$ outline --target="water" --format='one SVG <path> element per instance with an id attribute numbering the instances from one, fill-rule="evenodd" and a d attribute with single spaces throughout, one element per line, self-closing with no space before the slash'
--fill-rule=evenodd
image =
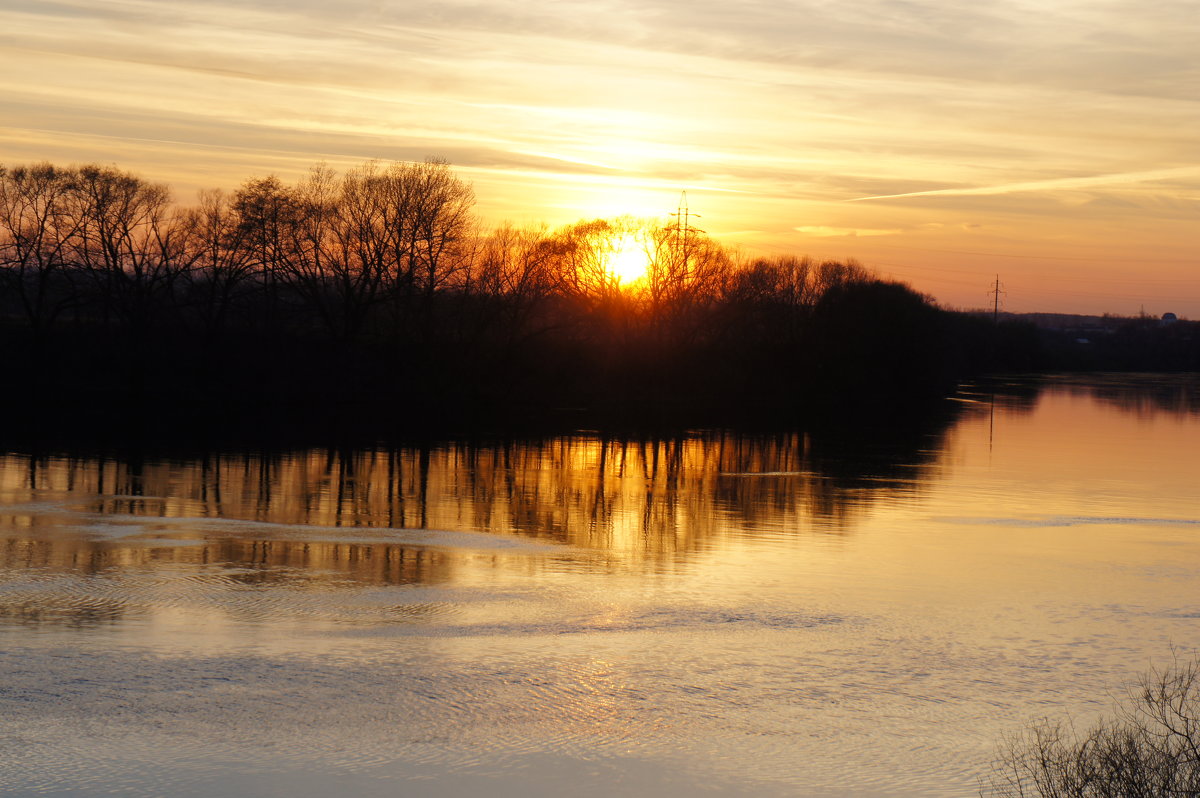
<path id="1" fill-rule="evenodd" d="M 542 440 L 431 444 L 423 447 L 183 455 L 11 451 L 0 460 L 0 783 L 8 794 L 62 796 L 562 795 L 971 795 L 999 737 L 1038 715 L 1070 713 L 1084 722 L 1109 705 L 1111 693 L 1147 666 L 1200 643 L 1200 417 L 1195 386 L 1187 380 L 1144 376 L 965 388 L 944 422 L 901 435 L 691 433 L 664 439 L 626 439 L 585 432 Z"/>

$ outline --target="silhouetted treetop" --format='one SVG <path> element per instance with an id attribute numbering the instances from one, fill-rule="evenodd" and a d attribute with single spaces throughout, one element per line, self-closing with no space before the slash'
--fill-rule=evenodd
<path id="1" fill-rule="evenodd" d="M 799 406 L 813 396 L 859 392 L 870 380 L 902 387 L 904 391 L 935 390 L 982 358 L 953 349 L 946 340 L 976 340 L 948 329 L 947 314 L 909 287 L 880 280 L 856 262 L 815 261 L 794 255 L 744 260 L 701 231 L 663 220 L 591 219 L 559 227 L 502 225 L 487 230 L 473 214 L 474 192 L 442 159 L 418 163 L 370 161 L 340 173 L 321 163 L 293 184 L 272 175 L 250 178 L 231 192 L 205 191 L 186 207 L 172 203 L 168 188 L 111 166 L 0 166 L 0 330 L 32 368 L 64 389 L 155 391 L 193 401 L 232 394 L 304 403 L 363 401 L 444 407 L 502 405 L 602 406 L 606 405 Z M 122 352 L 122 368 L 104 370 L 102 352 Z"/>

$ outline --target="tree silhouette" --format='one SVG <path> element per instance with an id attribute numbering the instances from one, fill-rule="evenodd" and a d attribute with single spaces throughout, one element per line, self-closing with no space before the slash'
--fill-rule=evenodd
<path id="1" fill-rule="evenodd" d="M 0 267 L 4 292 L 16 297 L 32 335 L 34 352 L 40 352 L 45 336 L 60 315 L 77 300 L 75 288 L 71 283 L 72 273 L 69 247 L 79 228 L 80 218 L 73 210 L 76 188 L 75 170 L 56 167 L 46 162 L 27 167 L 0 168 Z"/>
<path id="2" fill-rule="evenodd" d="M 100 306 L 104 319 L 116 317 L 135 343 L 146 340 L 157 317 L 169 308 L 177 278 L 190 267 L 190 254 L 186 247 L 187 233 L 182 221 L 171 212 L 169 190 L 163 185 L 151 184 L 132 174 L 108 167 L 86 166 L 78 169 L 74 204 L 75 232 L 68 245 L 74 262 L 91 282 L 91 298 Z"/>
<path id="3" fill-rule="evenodd" d="M 204 191 L 188 209 L 172 205 L 167 188 L 109 166 L 56 167 L 49 163 L 0 169 L 0 343 L 39 353 L 51 341 L 44 368 L 62 375 L 63 385 L 105 392 L 118 378 L 104 372 L 106 362 L 127 363 L 132 381 L 154 388 L 180 402 L 238 396 L 267 406 L 277 397 L 321 407 L 326 400 L 415 406 L 428 410 L 524 403 L 532 406 L 793 407 L 819 397 L 927 395 L 994 357 L 979 354 L 994 341 L 905 286 L 881 281 L 855 262 L 819 262 L 791 256 L 741 261 L 714 239 L 688 226 L 625 218 L 585 220 L 555 229 L 506 225 L 484 231 L 472 214 L 474 191 L 439 158 L 417 163 L 367 162 L 341 173 L 321 164 L 293 186 L 274 176 L 249 179 L 229 194 Z M 632 240 L 644 248 L 648 266 L 643 278 L 621 280 L 613 259 Z M 1191 329 L 1182 321 L 1170 330 L 1184 348 Z M 340 377 L 327 382 L 311 379 L 315 365 Z M 1009 349 L 1029 349 L 1027 338 L 1011 338 Z M 55 324 L 73 309 L 74 327 Z"/>

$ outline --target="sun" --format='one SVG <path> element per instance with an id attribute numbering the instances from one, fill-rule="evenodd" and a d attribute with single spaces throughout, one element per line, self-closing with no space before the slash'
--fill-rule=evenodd
<path id="1" fill-rule="evenodd" d="M 644 278 L 649 270 L 650 258 L 644 245 L 634 235 L 622 234 L 613 237 L 605 260 L 606 269 L 610 274 L 617 278 L 622 285 L 630 285 Z"/>

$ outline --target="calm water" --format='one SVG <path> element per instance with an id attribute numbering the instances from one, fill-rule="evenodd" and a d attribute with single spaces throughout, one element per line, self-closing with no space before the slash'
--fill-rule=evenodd
<path id="1" fill-rule="evenodd" d="M 1145 377 L 966 389 L 947 424 L 885 442 L 877 436 L 696 433 L 668 439 L 622 439 L 585 432 L 550 439 L 350 451 L 322 450 L 180 457 L 8 452 L 0 460 L 0 787 L 12 795 L 414 796 L 971 795 L 998 736 L 1034 716 L 1067 711 L 1084 718 L 1109 704 L 1107 694 L 1152 662 L 1200 645 L 1200 404 L 1194 383 Z"/>

